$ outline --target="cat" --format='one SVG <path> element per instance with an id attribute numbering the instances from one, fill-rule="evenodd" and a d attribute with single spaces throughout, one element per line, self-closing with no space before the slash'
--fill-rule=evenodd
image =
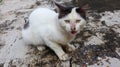
<path id="1" fill-rule="evenodd" d="M 68 60 L 69 58 L 68 54 L 63 50 L 62 46 L 67 46 L 68 50 L 71 51 L 75 50 L 75 47 L 69 44 L 69 43 L 73 38 L 74 40 L 75 35 L 81 31 L 86 24 L 86 17 L 84 9 L 81 7 L 66 7 L 60 4 L 56 3 L 57 8 L 58 6 L 58 11 L 56 12 L 50 9 L 46 8 L 38 8 L 31 13 L 28 19 L 30 21 L 24 25 L 24 29 L 22 31 L 22 36 L 26 44 L 27 45 L 32 44 L 38 47 L 39 50 L 40 45 L 44 45 L 48 47 L 52 50 L 53 50 L 60 60 Z"/>

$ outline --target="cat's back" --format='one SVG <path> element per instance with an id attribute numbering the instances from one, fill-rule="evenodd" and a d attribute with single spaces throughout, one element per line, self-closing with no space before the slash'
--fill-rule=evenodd
<path id="1" fill-rule="evenodd" d="M 32 12 L 29 17 L 30 26 L 31 24 L 33 26 L 35 24 L 40 25 L 38 24 L 43 24 L 50 23 L 54 22 L 57 17 L 57 13 L 54 11 L 47 8 L 38 8 Z"/>
<path id="2" fill-rule="evenodd" d="M 43 42 L 43 38 L 47 36 L 50 36 L 48 35 L 52 33 L 50 32 L 53 32 L 56 28 L 55 29 L 56 26 L 55 25 L 57 16 L 59 15 L 54 11 L 47 8 L 38 8 L 34 10 L 30 15 L 28 19 L 29 21 L 28 25 L 27 26 L 29 27 L 24 28 L 22 31 L 22 36 L 26 43 L 29 44 L 45 44 Z"/>

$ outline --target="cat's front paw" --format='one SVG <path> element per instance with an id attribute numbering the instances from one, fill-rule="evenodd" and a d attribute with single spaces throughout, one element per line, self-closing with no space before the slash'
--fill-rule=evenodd
<path id="1" fill-rule="evenodd" d="M 61 59 L 59 60 L 65 61 L 70 59 L 69 55 L 65 53 L 66 54 L 64 54 L 59 57 Z"/>
<path id="2" fill-rule="evenodd" d="M 70 53 L 75 50 L 75 47 L 73 46 L 68 45 L 64 46 L 66 52 L 69 53 Z"/>
<path id="3" fill-rule="evenodd" d="M 70 53 L 75 50 L 76 49 L 74 49 L 70 47 L 68 47 L 67 52 Z"/>
<path id="4" fill-rule="evenodd" d="M 43 51 L 47 48 L 44 46 L 37 46 L 37 48 L 39 51 Z"/>

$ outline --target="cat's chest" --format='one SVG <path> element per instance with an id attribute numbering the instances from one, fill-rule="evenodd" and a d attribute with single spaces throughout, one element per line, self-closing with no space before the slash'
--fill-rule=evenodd
<path id="1" fill-rule="evenodd" d="M 56 35 L 55 33 L 53 37 L 55 38 L 53 40 L 61 44 L 65 45 L 72 40 L 73 37 L 70 36 L 62 33 L 61 32 L 57 32 Z"/>
<path id="2" fill-rule="evenodd" d="M 50 38 L 50 40 L 53 40 L 64 45 L 65 44 L 69 42 L 73 39 L 73 36 L 71 36 L 67 33 L 63 33 L 63 31 L 60 31 L 62 30 L 57 27 L 59 26 L 53 26 L 49 28 L 50 29 L 46 31 L 51 34 L 48 35 L 48 38 Z"/>

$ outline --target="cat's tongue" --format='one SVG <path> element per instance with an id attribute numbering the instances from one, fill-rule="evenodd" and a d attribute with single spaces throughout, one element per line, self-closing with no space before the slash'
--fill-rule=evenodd
<path id="1" fill-rule="evenodd" d="M 71 31 L 71 34 L 74 35 L 78 32 L 76 31 Z"/>

